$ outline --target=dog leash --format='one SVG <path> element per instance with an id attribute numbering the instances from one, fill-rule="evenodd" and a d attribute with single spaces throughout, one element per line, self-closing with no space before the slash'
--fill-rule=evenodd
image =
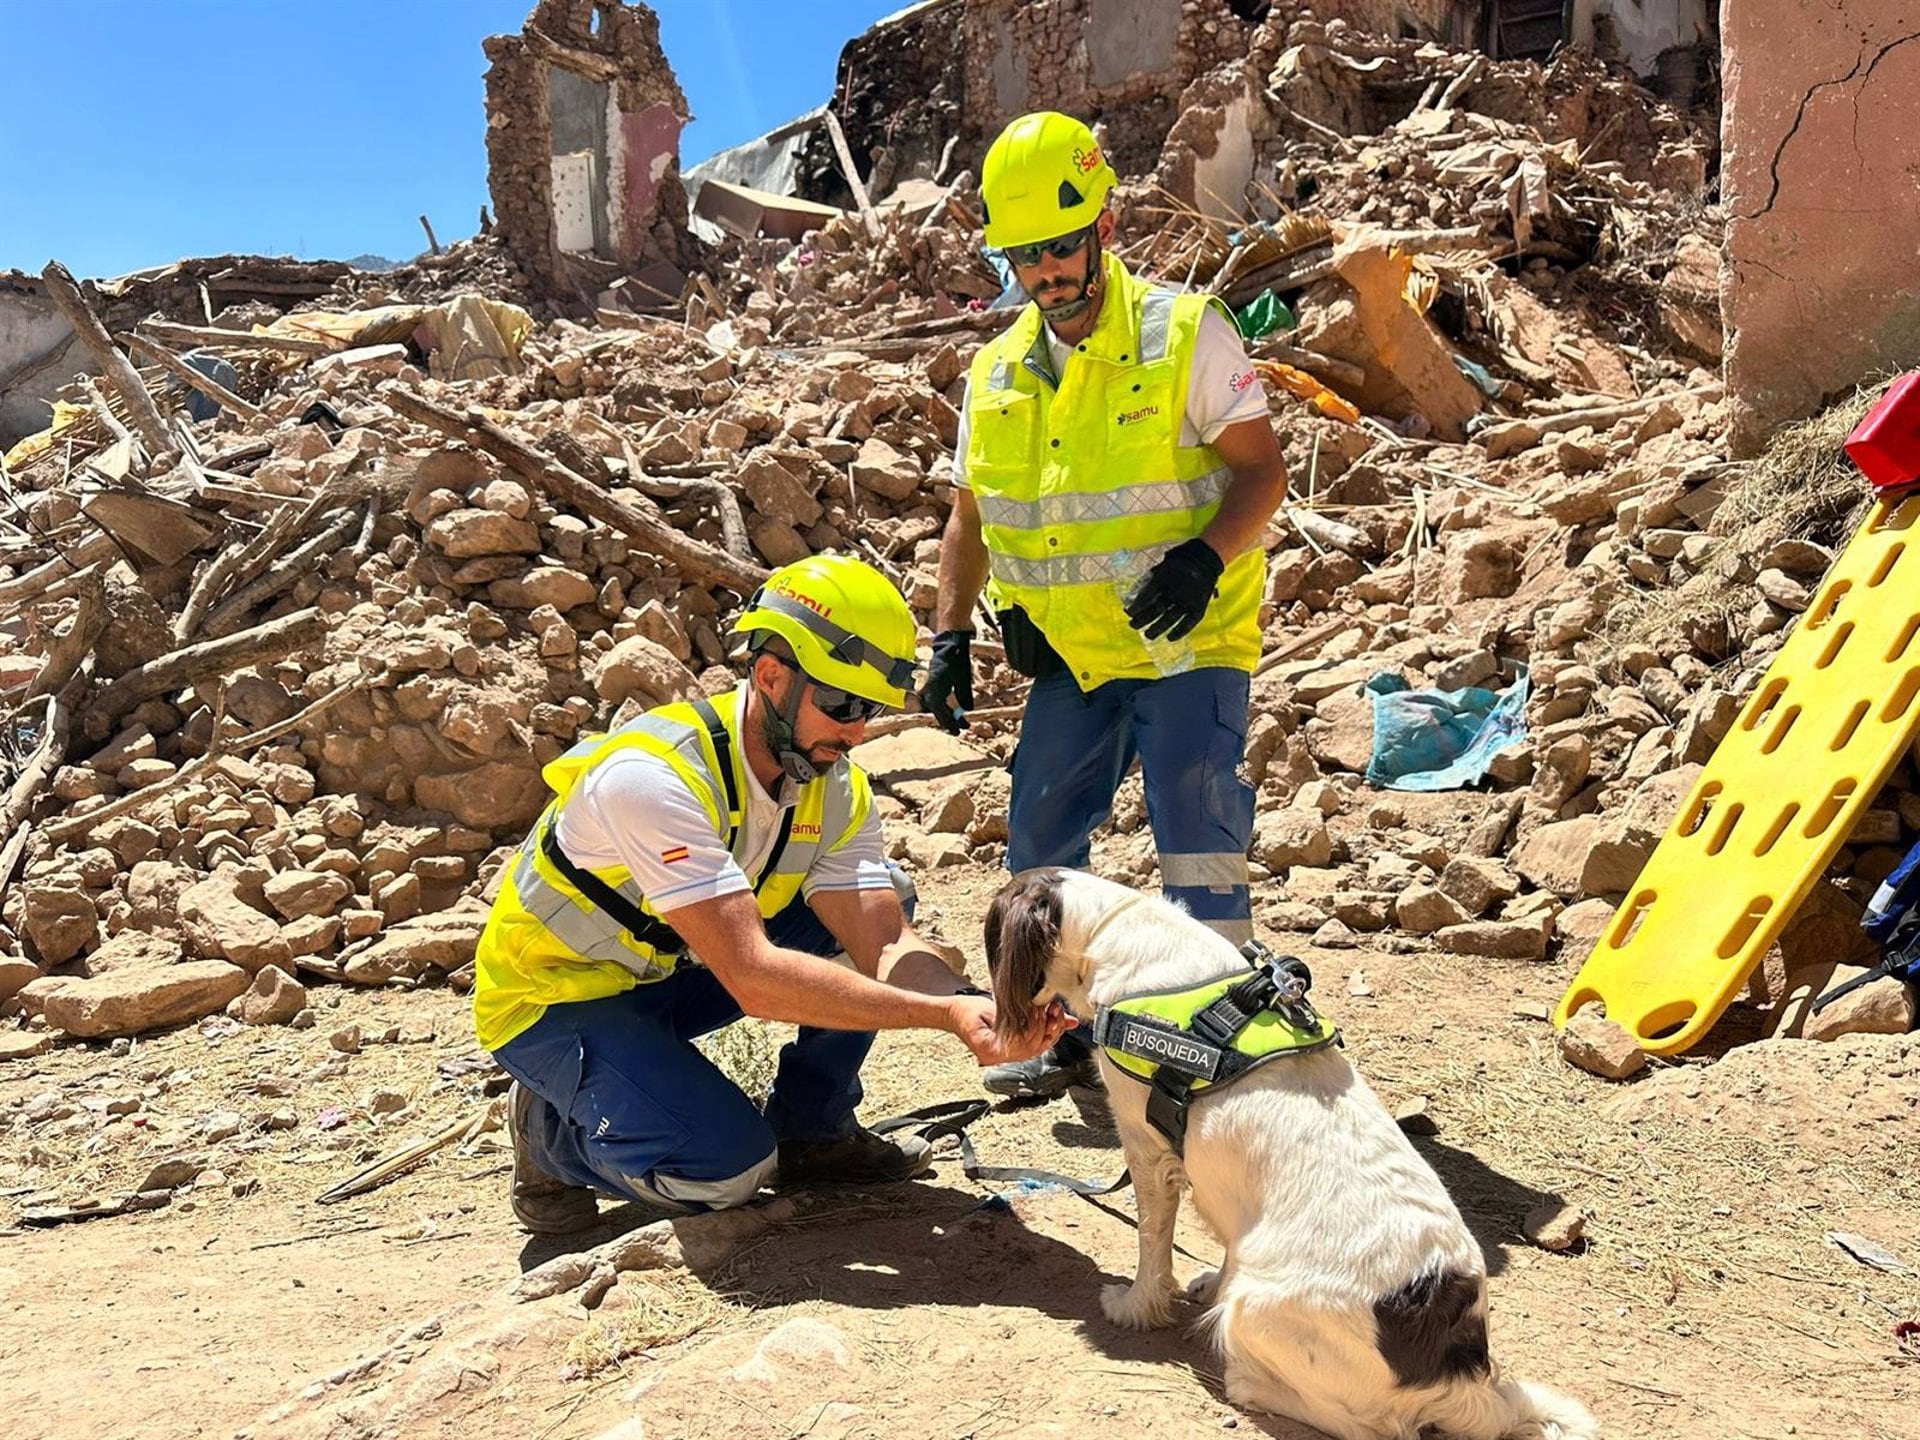
<path id="1" fill-rule="evenodd" d="M 956 1139 L 964 1173 L 970 1180 L 1028 1182 L 1061 1187 L 1091 1200 L 1117 1191 L 1130 1184 L 1130 1173 L 1124 1169 L 1112 1183 L 1103 1184 L 1030 1167 L 982 1166 L 966 1128 L 989 1111 L 992 1102 L 979 1098 L 932 1104 L 866 1127 L 876 1135 L 911 1129 L 930 1142 L 950 1135 Z"/>
<path id="2" fill-rule="evenodd" d="M 1130 1171 L 1124 1168 L 1115 1180 L 1105 1185 L 1031 1167 L 997 1167 L 980 1165 L 966 1127 L 989 1111 L 992 1102 L 980 1099 L 936 1103 L 868 1126 L 870 1132 L 880 1134 L 909 1129 L 930 1141 L 950 1135 L 955 1136 L 965 1175 L 971 1180 L 1029 1182 L 1063 1188 L 1081 1197 L 1101 1212 L 1137 1230 L 1139 1223 L 1134 1217 L 1103 1202 L 1102 1198 L 1131 1184 Z M 1175 1243 L 1172 1249 L 1202 1265 L 1215 1264 Z"/>

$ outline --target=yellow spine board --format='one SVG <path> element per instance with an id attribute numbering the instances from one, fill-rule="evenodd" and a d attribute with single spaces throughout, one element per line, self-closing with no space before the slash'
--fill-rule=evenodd
<path id="1" fill-rule="evenodd" d="M 1920 492 L 1877 505 L 1834 564 L 1798 625 L 1685 800 L 1670 827 L 1558 1006 L 1553 1023 L 1561 1028 L 1581 1006 L 1595 1000 L 1649 1052 L 1668 1056 L 1687 1050 L 1713 1026 L 1828 864 L 1920 725 L 1920 534 Z"/>

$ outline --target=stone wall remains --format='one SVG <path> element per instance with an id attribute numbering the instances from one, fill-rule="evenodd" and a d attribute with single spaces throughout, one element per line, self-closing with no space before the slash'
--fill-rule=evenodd
<path id="1" fill-rule="evenodd" d="M 567 295 L 656 261 L 682 267 L 691 263 L 696 249 L 687 230 L 687 201 L 679 169 L 678 137 L 689 117 L 686 100 L 660 46 L 658 16 L 638 0 L 539 0 L 520 35 L 489 36 L 483 47 L 490 63 L 486 78 L 489 180 L 498 229 L 515 256 L 544 293 Z M 585 147 L 595 157 L 590 215 L 576 234 L 556 203 L 556 129 L 570 151 Z M 556 88 L 554 71 L 565 74 L 568 83 Z M 589 112 L 604 97 L 605 115 Z"/>

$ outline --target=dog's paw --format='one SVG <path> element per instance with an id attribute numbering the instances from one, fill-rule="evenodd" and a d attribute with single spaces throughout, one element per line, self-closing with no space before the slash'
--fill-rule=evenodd
<path id="1" fill-rule="evenodd" d="M 1212 1306 L 1217 1298 L 1221 1277 L 1220 1270 L 1208 1270 L 1198 1275 L 1185 1286 L 1184 1297 L 1191 1303 L 1204 1306 Z"/>
<path id="2" fill-rule="evenodd" d="M 1174 1294 L 1170 1286 L 1157 1293 L 1136 1283 L 1131 1285 L 1114 1284 L 1102 1287 L 1101 1303 L 1104 1314 L 1115 1325 L 1128 1329 L 1150 1329 L 1163 1327 L 1171 1323 L 1171 1302 Z"/>

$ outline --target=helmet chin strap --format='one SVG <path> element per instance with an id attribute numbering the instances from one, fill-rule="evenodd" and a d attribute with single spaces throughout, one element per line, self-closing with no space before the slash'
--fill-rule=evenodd
<path id="1" fill-rule="evenodd" d="M 797 784 L 807 784 L 818 777 L 820 770 L 796 744 L 797 719 L 806 681 L 804 674 L 795 670 L 786 701 L 776 707 L 768 691 L 760 691 L 761 729 L 762 737 L 786 776 Z"/>
<path id="2" fill-rule="evenodd" d="M 1080 295 L 1074 299 L 1051 307 L 1039 305 L 1044 320 L 1053 327 L 1073 321 L 1085 312 L 1098 297 L 1100 287 L 1105 282 L 1099 233 L 1096 227 L 1089 237 L 1088 251 L 1089 255 L 1085 282 Z"/>

